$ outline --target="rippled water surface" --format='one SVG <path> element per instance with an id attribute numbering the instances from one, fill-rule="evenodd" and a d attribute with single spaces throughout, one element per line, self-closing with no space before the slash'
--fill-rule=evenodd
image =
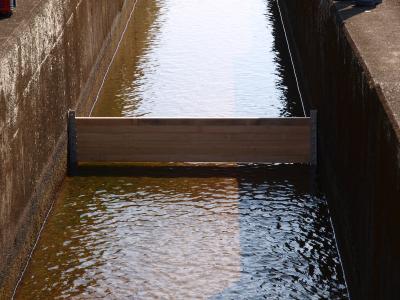
<path id="1" fill-rule="evenodd" d="M 344 299 L 347 294 L 326 203 L 322 196 L 311 195 L 312 185 L 307 166 L 290 165 L 168 166 L 93 166 L 82 169 L 79 177 L 67 178 L 16 295 L 17 299 Z M 302 116 L 302 109 L 280 24 L 275 0 L 140 0 L 131 23 L 100 94 L 93 116 L 289 116 Z"/>
<path id="2" fill-rule="evenodd" d="M 183 172 L 186 177 L 172 177 L 174 171 L 152 172 L 152 177 L 123 176 L 119 177 L 78 177 L 68 179 L 37 249 L 19 295 L 19 299 L 81 299 L 85 298 L 138 299 L 344 299 L 345 288 L 330 226 L 326 203 L 317 197 L 310 197 L 309 191 L 308 168 L 296 166 L 264 166 L 260 167 L 242 167 L 223 174 L 213 171 L 205 174 L 195 169 Z"/>
<path id="3" fill-rule="evenodd" d="M 96 116 L 207 116 L 280 116 L 303 115 L 294 80 L 291 65 L 283 62 L 288 56 L 285 42 L 275 1 L 261 0 L 140 0 L 133 21 L 111 70 L 94 111 Z"/>

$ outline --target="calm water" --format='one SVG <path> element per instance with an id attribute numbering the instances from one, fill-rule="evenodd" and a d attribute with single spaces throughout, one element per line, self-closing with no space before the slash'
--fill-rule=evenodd
<path id="1" fill-rule="evenodd" d="M 260 116 L 303 116 L 291 66 L 283 61 L 287 59 L 288 54 L 275 6 L 267 0 L 155 0 L 140 1 L 135 18 L 112 68 L 93 113 L 96 116 L 184 116 L 188 117 L 237 116 L 247 117 Z"/>
<path id="2" fill-rule="evenodd" d="M 322 196 L 313 195 L 308 166 L 291 165 L 201 166 L 178 166 L 168 165 L 144 168 L 139 166 L 87 167 L 81 170 L 81 177 L 67 178 L 16 296 L 17 299 L 301 299 L 346 299 L 347 294 L 325 200 Z M 267 0 L 228 1 L 224 0 L 141 0 L 137 8 L 94 110 L 95 116 L 302 116 L 302 110 L 284 42 L 275 3 Z"/>

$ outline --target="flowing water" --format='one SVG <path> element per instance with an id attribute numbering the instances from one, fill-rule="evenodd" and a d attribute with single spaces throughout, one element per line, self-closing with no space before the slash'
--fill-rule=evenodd
<path id="1" fill-rule="evenodd" d="M 308 167 L 299 165 L 167 165 L 160 166 L 86 166 L 77 177 L 67 178 L 16 295 L 17 299 L 287 299 L 344 299 L 348 297 L 325 198 L 314 193 Z M 302 116 L 303 112 L 275 0 L 140 0 L 94 109 L 92 116 Z"/>

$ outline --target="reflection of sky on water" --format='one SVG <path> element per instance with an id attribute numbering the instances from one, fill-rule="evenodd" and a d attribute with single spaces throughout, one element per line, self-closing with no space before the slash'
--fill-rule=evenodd
<path id="1" fill-rule="evenodd" d="M 164 0 L 156 1 L 144 0 L 135 15 L 135 20 L 132 24 L 103 89 L 93 115 L 98 116 L 197 116 L 239 116 L 243 117 L 258 116 L 302 115 L 292 71 L 290 65 L 284 61 L 288 55 L 283 38 L 275 36 L 282 30 L 276 12 L 275 4 L 262 0 L 212 0 L 198 1 Z"/>
<path id="2" fill-rule="evenodd" d="M 17 299 L 92 299 L 96 297 L 115 299 L 263 299 L 294 299 L 347 298 L 325 202 L 309 197 L 309 169 L 298 166 L 280 166 L 275 168 L 239 170 L 235 176 L 199 178 L 187 172 L 183 178 L 160 178 L 119 176 L 101 177 L 78 177 L 67 180 L 18 293 Z M 189 0 L 141 0 L 135 15 L 102 91 L 94 116 L 274 116 L 301 116 L 301 108 L 277 17 L 275 2 L 264 0 Z"/>
<path id="3" fill-rule="evenodd" d="M 68 180 L 41 239 L 18 295 L 17 299 L 56 299 L 61 298 L 76 299 L 102 297 L 114 299 L 271 299 L 346 298 L 345 288 L 331 230 L 325 201 L 309 196 L 308 169 L 293 166 L 242 169 L 232 176 L 226 175 L 218 177 L 198 177 L 195 170 L 192 177 L 78 177 Z"/>

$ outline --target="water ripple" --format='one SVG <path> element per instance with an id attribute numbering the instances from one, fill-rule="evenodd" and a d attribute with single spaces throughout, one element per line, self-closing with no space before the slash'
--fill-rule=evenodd
<path id="1" fill-rule="evenodd" d="M 325 201 L 311 196 L 305 192 L 306 178 L 283 179 L 261 177 L 237 178 L 144 178 L 114 177 L 77 177 L 68 181 L 40 242 L 18 296 L 19 299 L 88 299 L 107 297 L 111 299 L 308 299 L 342 299 L 346 297 L 346 291 L 328 217 L 328 213 Z"/>

